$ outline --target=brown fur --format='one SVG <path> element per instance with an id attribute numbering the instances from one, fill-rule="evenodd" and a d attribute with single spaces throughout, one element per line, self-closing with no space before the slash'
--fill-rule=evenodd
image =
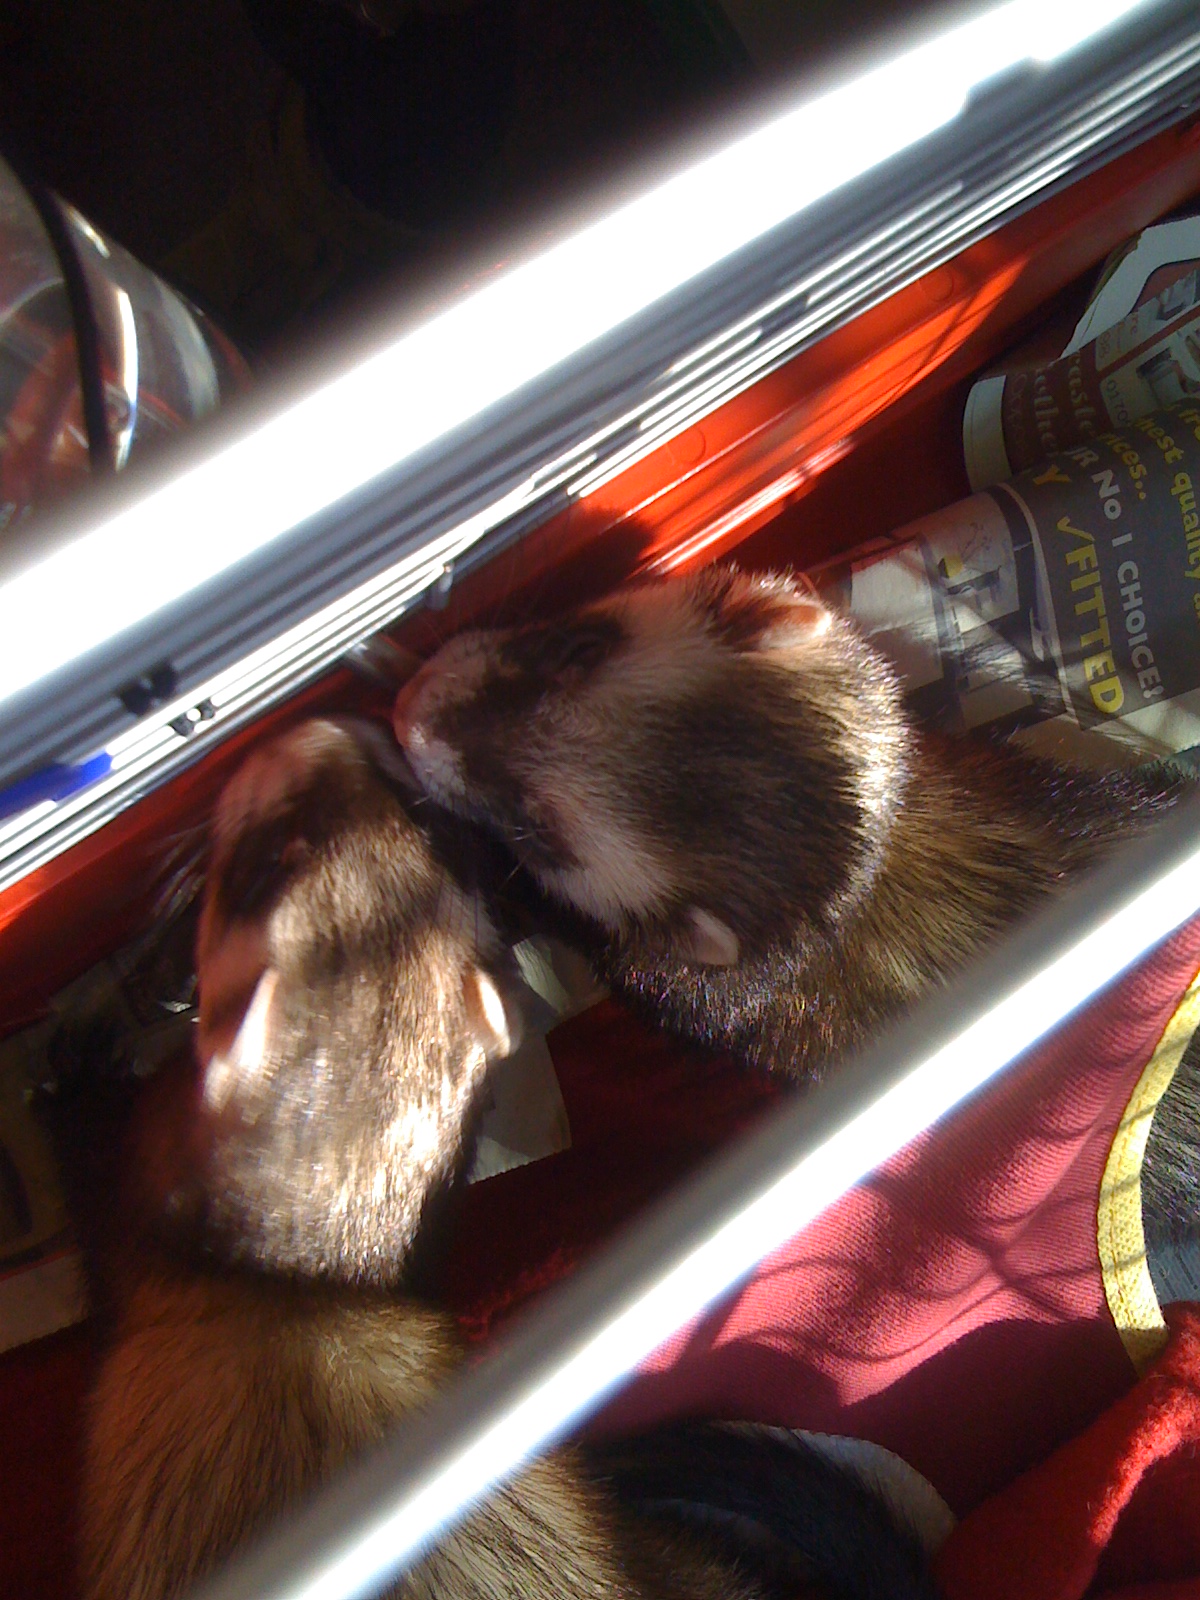
<path id="1" fill-rule="evenodd" d="M 518 1028 L 506 958 L 480 897 L 466 890 L 435 855 L 427 834 L 412 821 L 357 736 L 335 723 L 307 723 L 249 760 L 218 805 L 198 939 L 200 1080 L 188 1113 L 193 1158 L 170 1195 L 173 1215 L 221 1257 L 316 1276 L 389 1284 L 400 1276 L 428 1204 L 462 1164 L 470 1115 L 490 1059 L 510 1048 Z M 496 998 L 492 1019 L 480 1005 L 485 991 Z"/>
<path id="2" fill-rule="evenodd" d="M 134 1297 L 93 1393 L 86 1462 L 82 1538 L 86 1600 L 163 1600 L 182 1593 L 241 1544 L 430 1399 L 460 1358 L 447 1320 L 408 1301 L 264 1280 L 158 1273 L 147 1279 Z M 587 1483 L 569 1450 L 535 1463 L 490 1498 L 389 1592 L 436 1600 L 557 1600 L 566 1593 L 590 1600 L 737 1600 L 755 1593 L 694 1541 L 624 1521 L 600 1490 Z"/>
<path id="3" fill-rule="evenodd" d="M 462 1356 L 447 1319 L 377 1288 L 402 1274 L 429 1197 L 462 1152 L 471 1100 L 488 1058 L 511 1042 L 497 992 L 482 985 L 503 967 L 492 925 L 406 815 L 361 741 L 335 724 L 307 724 L 250 759 L 219 802 L 197 949 L 201 997 L 197 1069 L 154 1084 L 132 1136 L 139 1202 L 121 1272 L 115 1335 L 100 1369 L 89 1409 L 80 1556 L 86 1600 L 165 1600 L 182 1592 L 358 1454 L 427 1403 Z M 391 1592 L 435 1600 L 752 1600 L 760 1591 L 696 1537 L 626 1514 L 563 1450 L 531 1465 L 439 1543 Z M 197 1269 L 154 1244 L 140 1212 L 158 1199 L 215 1263 L 251 1262 L 258 1272 Z"/>
<path id="4" fill-rule="evenodd" d="M 981 739 L 946 739 L 919 729 L 905 710 L 894 673 L 850 627 L 788 581 L 716 568 L 665 583 L 636 585 L 555 624 L 452 639 L 399 697 L 395 729 L 431 796 L 492 827 L 547 890 L 581 916 L 580 934 L 606 978 L 652 1018 L 688 1038 L 796 1076 L 811 1075 L 982 950 L 993 936 L 1120 840 L 1134 835 L 1175 800 L 1183 780 L 1165 774 L 1070 773 Z"/>

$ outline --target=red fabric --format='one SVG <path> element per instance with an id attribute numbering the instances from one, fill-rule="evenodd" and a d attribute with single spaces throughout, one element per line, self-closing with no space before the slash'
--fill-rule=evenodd
<path id="1" fill-rule="evenodd" d="M 938 1582 L 948 1600 L 1081 1600 L 1088 1593 L 1134 1598 L 1200 1595 L 1200 1306 L 1173 1307 L 1171 1344 L 1150 1374 L 1086 1430 L 958 1524 L 938 1559 Z"/>
<path id="2" fill-rule="evenodd" d="M 741 1292 L 663 1348 L 599 1419 L 602 1430 L 623 1431 L 677 1415 L 723 1416 L 860 1435 L 895 1450 L 929 1478 L 959 1514 L 975 1505 L 1079 1431 L 1129 1387 L 1134 1375 L 1106 1308 L 1096 1246 L 1096 1196 L 1112 1138 L 1132 1088 L 1200 962 L 1199 921 L 1183 930 L 1142 967 L 991 1086 L 844 1198 L 766 1263 Z M 636 1028 L 615 1006 L 582 1016 L 550 1038 L 575 1141 L 569 1152 L 475 1187 L 464 1205 L 445 1289 L 471 1331 L 480 1334 L 569 1268 L 618 1224 L 762 1111 L 776 1091 L 717 1062 L 689 1060 Z"/>
<path id="3" fill-rule="evenodd" d="M 747 1288 L 662 1351 L 601 1419 L 609 1429 L 685 1414 L 743 1417 L 858 1434 L 893 1448 L 925 1473 L 959 1512 L 968 1510 L 1082 1429 L 1130 1388 L 1133 1376 L 1104 1304 L 1095 1244 L 1097 1190 L 1111 1138 L 1132 1087 L 1200 960 L 1200 921 L 1176 936 L 1143 970 L 837 1206 L 764 1265 Z M 455 1218 L 444 1291 L 470 1333 L 483 1338 L 705 1157 L 767 1110 L 781 1091 L 720 1062 L 692 1059 L 638 1028 L 615 1006 L 603 1006 L 557 1031 L 550 1040 L 572 1126 L 573 1147 L 561 1155 L 473 1187 Z M 73 1330 L 0 1360 L 0 1437 L 18 1441 L 15 1488 L 1 1498 L 0 1545 L 17 1555 L 23 1595 L 67 1593 L 70 1517 L 88 1330 Z M 1096 1576 L 1124 1600 L 1200 1600 L 1196 1583 L 1169 1579 L 1191 1548 L 1176 1549 L 1171 1530 L 1195 1526 L 1198 1486 L 1155 1465 L 1123 1510 Z M 1165 1563 L 1163 1582 L 1137 1563 L 1151 1536 Z"/>
<path id="4" fill-rule="evenodd" d="M 562 1026 L 550 1036 L 553 1059 L 568 1112 L 572 1138 L 569 1150 L 468 1188 L 460 1198 L 450 1252 L 437 1284 L 438 1296 L 456 1310 L 467 1336 L 485 1338 L 502 1318 L 570 1270 L 623 1223 L 737 1133 L 749 1128 L 782 1092 L 774 1081 L 737 1071 L 728 1062 L 687 1055 L 662 1036 L 644 1031 L 616 1005 L 604 1002 Z"/>
<path id="5" fill-rule="evenodd" d="M 85 1397 L 92 1373 L 90 1329 L 77 1326 L 0 1355 L 0 1594 L 10 1600 L 61 1600 L 75 1594 L 75 1530 Z"/>

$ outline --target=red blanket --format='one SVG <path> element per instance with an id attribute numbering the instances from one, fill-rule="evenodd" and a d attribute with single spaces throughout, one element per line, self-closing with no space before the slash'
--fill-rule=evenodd
<path id="1" fill-rule="evenodd" d="M 1200 1305 L 1179 1305 L 1170 1310 L 1171 1343 L 1152 1371 L 1087 1429 L 961 1521 L 940 1554 L 938 1576 L 947 1600 L 1076 1600 L 1088 1594 L 1131 1600 L 1179 1600 L 1200 1597 Z"/>
<path id="2" fill-rule="evenodd" d="M 961 1516 L 1082 1430 L 1131 1388 L 1135 1374 L 1108 1309 L 1097 1250 L 1097 1197 L 1105 1162 L 1128 1098 L 1200 963 L 1200 923 L 1194 924 L 1000 1079 L 835 1205 L 764 1264 L 741 1292 L 670 1342 L 608 1409 L 602 1428 L 627 1430 L 680 1414 L 753 1420 L 868 1438 L 897 1452 L 927 1477 Z M 447 1286 L 468 1327 L 485 1335 L 506 1312 L 565 1271 L 642 1203 L 762 1111 L 776 1091 L 719 1063 L 688 1060 L 635 1027 L 616 1007 L 586 1013 L 550 1037 L 574 1136 L 570 1151 L 478 1185 L 466 1198 Z"/>

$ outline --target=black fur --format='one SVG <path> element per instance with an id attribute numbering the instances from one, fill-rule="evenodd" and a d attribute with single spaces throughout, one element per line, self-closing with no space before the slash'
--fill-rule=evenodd
<path id="1" fill-rule="evenodd" d="M 795 1436 L 771 1429 L 683 1422 L 629 1440 L 584 1447 L 584 1459 L 596 1474 L 608 1482 L 619 1502 L 639 1514 L 702 1530 L 775 1600 L 787 1600 L 801 1583 L 816 1581 L 846 1600 L 932 1600 L 936 1593 L 926 1554 L 910 1530 L 898 1524 L 884 1504 L 857 1479 Z"/>
<path id="2" fill-rule="evenodd" d="M 905 706 L 894 671 L 853 629 L 788 579 L 713 568 L 661 583 L 636 583 L 558 623 L 553 661 L 572 658 L 566 640 L 577 636 L 588 664 L 573 676 L 546 668 L 545 628 L 470 634 L 451 639 L 400 694 L 394 724 L 420 779 L 441 801 L 487 825 L 510 846 L 547 892 L 574 907 L 584 946 L 610 985 L 653 1021 L 691 1041 L 800 1078 L 812 1077 L 950 976 L 1036 905 L 1170 809 L 1192 780 L 1167 766 L 1127 772 L 1069 771 L 983 737 L 948 737 L 919 726 Z M 603 622 L 611 629 L 603 651 L 592 637 Z"/>
<path id="3" fill-rule="evenodd" d="M 1200 1300 L 1200 1033 L 1194 1035 L 1169 1087 L 1156 1107 L 1144 1155 L 1141 1176 L 1142 1217 L 1148 1265 L 1158 1300 L 1163 1305 L 1179 1300 Z"/>

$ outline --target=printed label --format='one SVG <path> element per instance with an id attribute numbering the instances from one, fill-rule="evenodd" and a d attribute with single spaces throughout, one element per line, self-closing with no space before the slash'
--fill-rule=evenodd
<path id="1" fill-rule="evenodd" d="M 822 591 L 848 611 L 905 676 L 916 712 L 943 726 L 960 729 L 992 724 L 1008 731 L 1058 717 L 1086 730 L 1110 732 L 1152 754 L 1184 749 L 1200 740 L 1200 512 L 1200 403 L 1187 401 L 1096 438 L 1003 484 L 902 529 L 885 545 L 853 554 L 812 574 Z"/>

